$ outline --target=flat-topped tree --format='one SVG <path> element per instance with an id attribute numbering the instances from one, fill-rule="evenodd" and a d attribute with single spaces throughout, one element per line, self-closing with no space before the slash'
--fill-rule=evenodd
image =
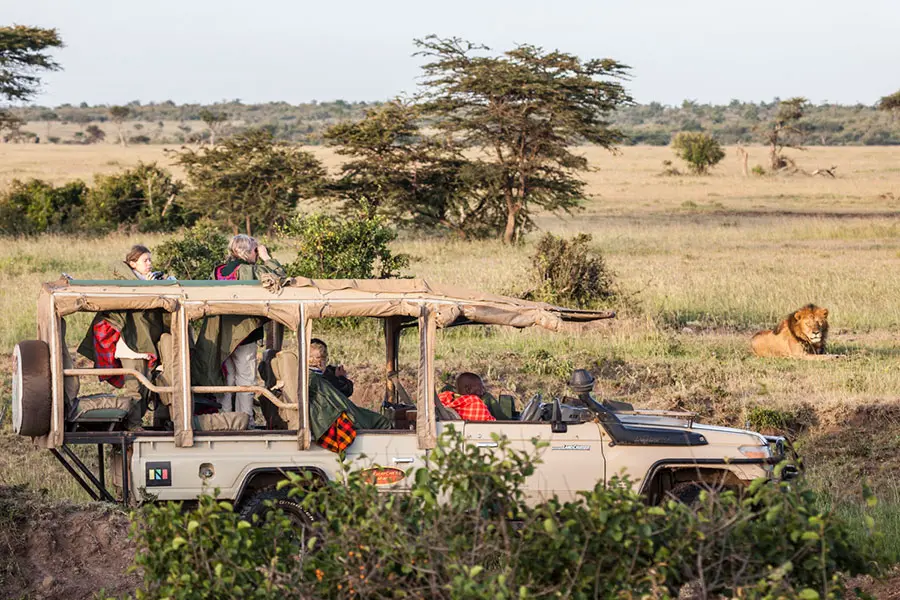
<path id="1" fill-rule="evenodd" d="M 314 155 L 298 148 L 275 140 L 270 131 L 258 129 L 246 131 L 223 140 L 215 146 L 206 145 L 197 150 L 183 147 L 181 151 L 172 154 L 175 163 L 183 168 L 190 186 L 185 201 L 186 208 L 217 223 L 227 225 L 236 235 L 242 227 L 249 236 L 262 231 L 272 234 L 279 225 L 295 213 L 298 201 L 316 196 L 321 189 L 326 172 Z"/>
<path id="2" fill-rule="evenodd" d="M 130 109 L 126 106 L 111 106 L 108 111 L 110 115 L 111 120 L 115 123 L 119 137 L 120 142 L 123 147 L 127 147 L 127 141 L 122 128 L 123 123 L 130 113 Z"/>
<path id="3" fill-rule="evenodd" d="M 199 117 L 207 126 L 210 132 L 210 138 L 209 142 L 214 145 L 216 142 L 216 135 L 227 122 L 228 117 L 227 113 L 212 110 L 204 108 L 199 112 Z"/>
<path id="4" fill-rule="evenodd" d="M 882 97 L 876 105 L 879 110 L 890 112 L 892 123 L 894 120 L 897 113 L 900 113 L 900 89 L 898 91 L 892 94 Z"/>
<path id="5" fill-rule="evenodd" d="M 506 243 L 512 242 L 522 228 L 531 225 L 530 212 L 533 207 L 569 212 L 583 202 L 585 183 L 576 175 L 589 169 L 587 159 L 570 151 L 575 144 L 588 142 L 612 150 L 624 137 L 605 120 L 611 112 L 632 101 L 620 82 L 626 77 L 628 67 L 612 59 L 592 59 L 584 61 L 573 55 L 529 45 L 520 45 L 499 55 L 491 55 L 489 48 L 455 38 L 446 39 L 430 36 L 415 43 L 428 62 L 423 66 L 422 107 L 427 119 L 451 141 L 460 143 L 484 156 L 482 174 L 495 202 L 501 205 L 507 217 L 502 236 Z"/>

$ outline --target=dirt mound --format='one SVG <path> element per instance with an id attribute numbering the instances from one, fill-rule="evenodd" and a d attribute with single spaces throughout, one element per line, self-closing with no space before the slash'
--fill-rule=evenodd
<path id="1" fill-rule="evenodd" d="M 129 520 L 125 513 L 112 506 L 98 503 L 80 504 L 49 502 L 22 487 L 0 486 L 0 598 L 32 597 L 45 599 L 76 600 L 92 598 L 100 589 L 110 596 L 119 596 L 133 591 L 140 582 L 140 574 L 126 573 L 134 558 L 134 548 L 128 537 Z"/>

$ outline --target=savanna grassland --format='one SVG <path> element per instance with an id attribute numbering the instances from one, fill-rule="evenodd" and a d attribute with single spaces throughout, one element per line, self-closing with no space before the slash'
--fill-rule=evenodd
<path id="1" fill-rule="evenodd" d="M 817 147 L 793 154 L 802 170 L 838 165 L 837 178 L 804 175 L 744 177 L 733 150 L 711 176 L 662 176 L 662 161 L 674 158 L 669 148 L 634 146 L 614 155 L 593 147 L 583 149 L 596 169 L 587 175 L 591 197 L 582 210 L 563 218 L 542 214 L 537 220 L 542 229 L 562 234 L 589 233 L 616 275 L 618 320 L 566 333 L 488 330 L 444 333 L 438 345 L 438 366 L 443 377 L 464 368 L 485 373 L 488 385 L 526 397 L 538 389 L 558 390 L 573 367 L 589 367 L 599 375 L 599 393 L 655 408 L 696 410 L 708 422 L 785 432 L 795 439 L 818 486 L 830 492 L 827 498 L 853 511 L 863 474 L 872 480 L 881 495 L 884 527 L 900 532 L 900 487 L 895 474 L 900 460 L 900 150 L 878 147 Z M 99 277 L 132 243 L 159 244 L 164 236 L 117 234 L 105 238 L 49 237 L 2 241 L 0 253 L 0 352 L 7 355 L 16 341 L 34 336 L 35 300 L 41 282 L 57 278 L 62 271 L 82 278 Z M 529 289 L 529 258 L 536 235 L 528 236 L 523 245 L 505 246 L 496 241 L 469 242 L 430 238 L 426 232 L 403 232 L 395 248 L 411 256 L 409 275 L 501 293 L 518 294 Z M 0 145 L 0 186 L 15 178 L 39 177 L 58 183 L 117 170 L 141 160 L 170 163 L 160 146 L 119 147 L 109 144 L 82 146 Z M 783 316 L 809 301 L 830 308 L 830 349 L 838 358 L 821 362 L 755 358 L 749 352 L 749 338 L 757 329 L 774 326 Z M 31 451 L 27 443 L 6 434 L 0 438 L 0 483 L 28 483 L 58 496 L 82 496 L 46 452 Z M 363 383 L 374 375 L 381 359 L 358 335 L 335 332 L 329 339 L 334 357 Z M 766 148 L 751 147 L 749 165 L 766 164 Z M 291 259 L 289 240 L 273 240 L 278 258 Z M 339 159 L 327 148 L 311 149 L 333 169 Z M 4 365 L 0 395 L 6 404 L 9 393 L 9 367 Z"/>

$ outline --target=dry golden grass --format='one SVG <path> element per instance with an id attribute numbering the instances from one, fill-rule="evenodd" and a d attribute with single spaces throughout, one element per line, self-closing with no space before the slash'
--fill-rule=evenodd
<path id="1" fill-rule="evenodd" d="M 602 374 L 602 392 L 659 408 L 684 407 L 702 412 L 709 421 L 742 426 L 754 406 L 790 410 L 811 403 L 817 419 L 817 435 L 824 435 L 868 406 L 900 403 L 900 205 L 900 164 L 891 148 L 815 148 L 794 155 L 803 170 L 838 164 L 838 179 L 797 175 L 789 177 L 743 177 L 733 151 L 711 177 L 659 177 L 663 160 L 673 158 L 669 148 L 627 147 L 617 156 L 595 148 L 583 149 L 597 170 L 587 175 L 591 199 L 582 211 L 565 218 L 539 215 L 540 227 L 562 234 L 589 233 L 606 256 L 628 301 L 617 323 L 564 336 L 540 331 L 445 332 L 438 350 L 442 375 L 469 368 L 487 374 L 490 383 L 527 396 L 536 389 L 558 389 L 570 368 L 589 365 Z M 100 240 L 53 237 L 5 241 L 0 249 L 0 331 L 0 352 L 7 353 L 15 341 L 34 336 L 34 302 L 41 282 L 66 272 L 83 277 L 101 277 L 132 243 L 158 244 L 163 237 L 114 235 Z M 494 241 L 468 242 L 438 240 L 413 232 L 404 234 L 396 248 L 413 256 L 409 274 L 496 292 L 513 293 L 527 289 L 532 235 L 524 246 L 507 247 Z M 168 164 L 160 146 L 121 148 L 108 144 L 95 146 L 0 145 L 0 186 L 12 178 L 39 177 L 60 183 L 152 159 Z M 831 346 L 842 358 L 823 363 L 757 359 L 749 353 L 749 336 L 758 328 L 774 326 L 782 316 L 810 301 L 831 309 Z M 364 373 L 381 362 L 354 333 L 329 332 L 335 358 Z M 340 163 L 330 149 L 312 148 L 332 169 Z M 765 148 L 750 148 L 750 165 L 766 162 Z M 900 424 L 886 426 L 900 451 Z M 279 258 L 290 260 L 290 246 L 282 241 Z M 8 395 L 6 373 L 0 377 L 0 394 Z"/>
<path id="2" fill-rule="evenodd" d="M 179 150 L 182 146 L 177 144 L 157 145 L 131 145 L 124 148 L 111 142 L 92 145 L 14 144 L 0 144 L 0 190 L 14 179 L 23 180 L 33 178 L 45 179 L 55 184 L 60 184 L 75 179 L 91 182 L 95 174 L 110 174 L 141 162 L 157 162 L 180 177 L 182 173 L 166 154 L 166 150 Z M 308 148 L 322 159 L 328 167 L 333 167 L 340 164 L 331 149 L 317 147 Z"/>

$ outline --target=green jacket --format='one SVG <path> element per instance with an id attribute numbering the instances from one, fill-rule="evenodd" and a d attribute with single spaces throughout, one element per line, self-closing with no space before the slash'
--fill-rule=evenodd
<path id="1" fill-rule="evenodd" d="M 357 406 L 317 373 L 309 371 L 309 382 L 310 428 L 312 440 L 317 440 L 327 431 L 342 412 L 346 412 L 357 429 L 390 429 L 391 425 L 387 418 L 377 412 Z"/>
<path id="2" fill-rule="evenodd" d="M 221 368 L 228 356 L 240 345 L 246 341 L 255 341 L 262 338 L 262 327 L 268 320 L 262 317 L 247 317 L 234 315 L 211 316 L 202 320 L 191 358 L 191 377 L 193 385 L 204 386 L 225 385 Z M 273 259 L 261 264 L 250 264 L 234 260 L 222 265 L 211 275 L 211 279 L 219 279 L 218 274 L 239 280 L 258 280 L 263 273 L 269 273 L 282 277 L 286 277 L 286 272 L 279 262 Z"/>
<path id="3" fill-rule="evenodd" d="M 161 309 L 152 310 L 108 311 L 97 313 L 78 348 L 77 352 L 96 363 L 96 359 L 93 342 L 93 327 L 100 320 L 106 320 L 118 329 L 129 348 L 137 352 L 152 354 L 159 356 L 158 343 L 161 335 L 169 331 L 170 323 L 170 314 Z M 116 262 L 111 267 L 113 279 L 141 280 L 125 262 Z"/>

